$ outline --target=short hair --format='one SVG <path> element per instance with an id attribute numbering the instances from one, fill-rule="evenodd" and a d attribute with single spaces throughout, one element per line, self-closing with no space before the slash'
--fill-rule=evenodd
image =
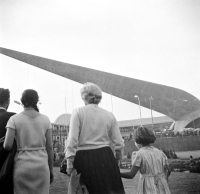
<path id="1" fill-rule="evenodd" d="M 155 142 L 156 138 L 153 131 L 151 129 L 141 126 L 139 127 L 134 131 L 133 138 L 136 143 L 139 144 L 145 145 L 150 144 Z"/>
<path id="2" fill-rule="evenodd" d="M 84 84 L 80 91 L 81 93 L 81 95 L 82 99 L 86 100 L 88 103 L 93 104 L 99 104 L 100 100 L 101 102 L 102 96 L 102 92 L 100 88 L 100 87 L 93 83 L 88 82 Z"/>
<path id="3" fill-rule="evenodd" d="M 9 89 L 0 88 L 0 104 L 2 105 L 7 102 L 10 98 L 10 93 Z"/>
<path id="4" fill-rule="evenodd" d="M 24 107 L 28 108 L 26 107 L 31 107 L 35 109 L 35 110 L 39 112 L 39 110 L 37 106 L 38 100 L 39 102 L 39 97 L 37 92 L 36 91 L 31 89 L 29 89 L 25 90 L 22 94 L 21 101 L 24 106 Z"/>

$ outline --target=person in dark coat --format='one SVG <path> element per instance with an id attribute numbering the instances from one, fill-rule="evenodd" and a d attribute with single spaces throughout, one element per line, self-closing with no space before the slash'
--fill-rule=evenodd
<path id="1" fill-rule="evenodd" d="M 10 91 L 8 89 L 0 88 L 0 139 L 4 137 L 5 137 L 6 131 L 7 130 L 6 128 L 7 122 L 11 116 L 12 116 L 16 113 L 10 112 L 7 111 L 7 110 L 9 106 L 10 102 Z M 2 145 L 4 144 L 0 145 L 0 171 L 2 167 L 6 158 L 7 157 L 9 152 L 4 149 Z M 0 181 L 0 193 L 1 193 L 6 190 L 6 194 L 8 194 L 13 193 L 13 189 L 10 184 L 10 182 L 7 186 L 5 183 L 1 183 Z"/>

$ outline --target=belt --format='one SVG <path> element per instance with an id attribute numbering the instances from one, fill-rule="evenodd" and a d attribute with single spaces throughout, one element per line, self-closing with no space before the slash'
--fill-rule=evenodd
<path id="1" fill-rule="evenodd" d="M 17 151 L 35 151 L 42 150 L 46 150 L 46 147 L 33 147 L 31 148 L 18 148 Z"/>

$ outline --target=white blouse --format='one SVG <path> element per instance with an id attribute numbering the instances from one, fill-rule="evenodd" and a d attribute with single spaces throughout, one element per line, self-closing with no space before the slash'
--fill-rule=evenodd
<path id="1" fill-rule="evenodd" d="M 116 119 L 112 113 L 105 110 L 94 104 L 89 104 L 85 106 L 75 109 L 71 115 L 69 132 L 67 140 L 65 142 L 65 154 L 66 158 L 73 156 L 75 156 L 77 150 L 85 150 L 101 148 L 102 147 L 109 146 L 112 141 L 114 148 L 116 152 L 121 154 L 124 148 L 124 141 L 121 135 Z"/>

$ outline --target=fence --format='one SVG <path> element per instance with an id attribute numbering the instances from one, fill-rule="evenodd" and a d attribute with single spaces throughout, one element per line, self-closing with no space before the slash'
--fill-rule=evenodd
<path id="1" fill-rule="evenodd" d="M 155 143 L 153 144 L 152 145 L 160 149 L 165 150 L 173 150 L 177 152 L 178 151 L 189 151 L 200 150 L 200 135 L 196 135 L 198 136 L 189 136 L 177 137 L 173 137 L 157 138 Z M 125 141 L 125 146 L 124 155 L 127 155 L 128 153 L 129 152 L 136 151 L 138 150 L 135 145 L 134 142 L 135 141 Z"/>

